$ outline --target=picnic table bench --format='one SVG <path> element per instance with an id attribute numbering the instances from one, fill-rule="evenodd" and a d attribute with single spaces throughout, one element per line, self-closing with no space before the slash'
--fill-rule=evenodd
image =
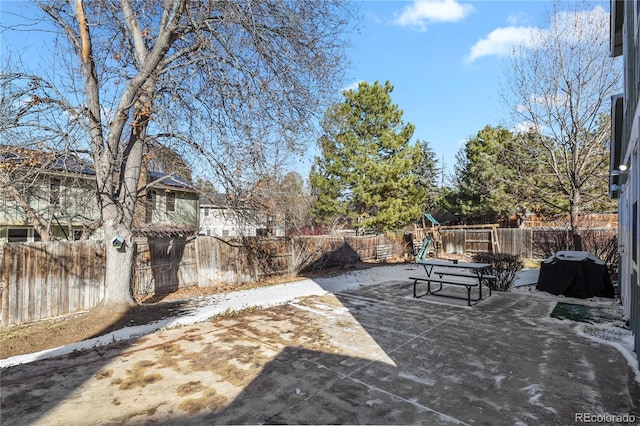
<path id="1" fill-rule="evenodd" d="M 415 262 L 425 267 L 426 277 L 409 277 L 413 281 L 413 290 L 414 298 L 418 298 L 426 295 L 435 295 L 454 298 L 461 298 L 455 295 L 445 294 L 439 294 L 443 289 L 443 285 L 464 286 L 467 291 L 466 299 L 469 307 L 474 302 L 478 302 L 483 300 L 482 291 L 482 286 L 485 285 L 489 288 L 489 296 L 491 296 L 491 288 L 490 283 L 496 280 L 495 276 L 490 274 L 491 268 L 491 264 L 450 261 L 431 259 L 419 259 Z M 422 282 L 426 282 L 427 286 L 426 293 L 418 294 L 417 285 Z M 471 298 L 471 290 L 476 287 L 478 288 L 478 298 Z M 432 284 L 438 284 L 437 288 L 432 288 Z"/>

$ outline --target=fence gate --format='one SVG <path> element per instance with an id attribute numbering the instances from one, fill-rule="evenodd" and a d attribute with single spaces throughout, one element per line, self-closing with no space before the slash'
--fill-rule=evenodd
<path id="1" fill-rule="evenodd" d="M 188 241 L 184 238 L 149 238 L 145 240 L 139 240 L 136 245 L 136 254 L 133 284 L 133 295 L 164 294 L 173 292 L 179 289 L 198 285 L 196 245 L 194 240 Z"/>

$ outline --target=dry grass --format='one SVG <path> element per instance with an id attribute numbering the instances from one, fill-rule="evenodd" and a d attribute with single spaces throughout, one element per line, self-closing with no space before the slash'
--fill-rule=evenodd
<path id="1" fill-rule="evenodd" d="M 259 282 L 233 283 L 225 283 L 209 287 L 193 287 L 181 289 L 168 294 L 153 294 L 137 299 L 138 306 L 119 312 L 98 307 L 88 312 L 84 313 L 8 327 L 0 329 L 0 359 L 54 348 L 105 335 L 122 328 L 146 324 L 169 317 L 178 316 L 196 299 L 212 295 L 275 285 L 293 281 L 305 277 L 284 276 L 266 279 Z M 307 277 L 336 275 L 345 272 L 345 269 L 334 268 L 309 275 Z M 360 263 L 352 266 L 348 270 L 364 269 L 380 265 L 373 263 Z M 226 315 L 239 315 L 238 311 L 234 313 L 230 312 Z"/>

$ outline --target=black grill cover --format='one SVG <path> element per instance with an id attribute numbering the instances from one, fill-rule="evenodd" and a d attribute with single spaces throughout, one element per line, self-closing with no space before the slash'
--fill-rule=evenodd
<path id="1" fill-rule="evenodd" d="M 583 298 L 600 297 L 611 298 L 615 297 L 614 289 L 605 263 L 595 256 L 587 252 L 575 251 L 561 251 L 542 262 L 536 289 L 556 295 L 564 295 L 568 297 Z"/>

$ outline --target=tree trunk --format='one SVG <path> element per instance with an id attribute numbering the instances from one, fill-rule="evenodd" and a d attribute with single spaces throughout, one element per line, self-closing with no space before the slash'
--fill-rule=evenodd
<path id="1" fill-rule="evenodd" d="M 570 206 L 570 221 L 571 235 L 572 239 L 571 243 L 574 251 L 583 251 L 582 241 L 581 237 L 579 233 L 578 212 L 578 206 L 580 202 L 579 197 L 580 199 L 579 193 L 572 198 Z"/>
<path id="2" fill-rule="evenodd" d="M 103 302 L 103 306 L 118 307 L 118 309 L 131 307 L 137 305 L 132 293 L 131 286 L 133 274 L 135 251 L 135 247 L 131 233 L 126 230 L 124 226 L 117 227 L 109 224 L 105 224 L 106 263 L 105 276 L 105 285 L 106 293 Z M 112 241 L 116 236 L 125 239 L 122 248 L 117 248 L 113 246 Z M 119 233 L 116 228 L 120 229 Z"/>

